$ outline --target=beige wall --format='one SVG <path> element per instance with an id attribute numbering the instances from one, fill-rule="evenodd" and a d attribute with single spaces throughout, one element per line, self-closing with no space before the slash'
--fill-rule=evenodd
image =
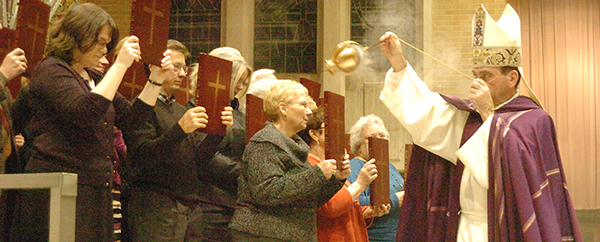
<path id="1" fill-rule="evenodd" d="M 428 53 L 448 64 L 454 68 L 470 76 L 472 75 L 472 52 L 471 25 L 473 16 L 480 3 L 484 4 L 493 19 L 497 20 L 501 15 L 506 3 L 504 0 L 424 0 L 424 50 Z M 432 90 L 438 92 L 446 94 L 454 94 L 458 95 L 462 98 L 467 98 L 469 87 L 471 81 L 425 56 L 424 61 L 424 73 L 422 77 Z"/>
<path id="2" fill-rule="evenodd" d="M 471 26 L 472 18 L 480 3 L 484 4 L 492 17 L 497 20 L 504 9 L 506 1 L 492 0 L 479 1 L 475 0 L 423 0 L 421 8 L 422 12 L 415 15 L 423 18 L 423 51 L 439 59 L 467 75 L 471 75 Z M 379 116 L 383 119 L 390 134 L 390 160 L 399 170 L 404 171 L 404 145 L 412 142 L 412 138 L 407 132 L 389 112 L 379 100 L 379 93 L 383 85 L 385 73 L 362 73 L 347 77 L 346 88 L 346 131 L 350 130 L 351 126 L 362 116 L 373 113 Z M 454 94 L 466 99 L 471 81 L 427 57 L 423 57 L 423 72 L 421 77 L 428 85 L 434 91 L 446 94 Z M 404 45 L 403 48 L 410 48 Z"/>
<path id="3" fill-rule="evenodd" d="M 109 13 L 116 23 L 119 28 L 120 38 L 127 36 L 129 36 L 130 30 L 131 15 L 132 1 L 126 1 L 104 0 L 80 0 L 81 3 L 86 3 L 88 2 L 93 3 L 99 6 Z"/>
<path id="4" fill-rule="evenodd" d="M 415 16 L 423 18 L 423 29 L 418 31 L 423 33 L 423 50 L 445 62 L 464 73 L 471 75 L 471 18 L 481 1 L 494 19 L 499 18 L 506 2 L 505 0 L 423 0 L 418 9 L 423 11 Z M 412 142 L 411 138 L 397 121 L 381 103 L 378 98 L 383 82 L 384 73 L 363 73 L 352 76 L 345 77 L 338 74 L 333 75 L 323 70 L 323 65 L 319 62 L 317 74 L 295 73 L 277 73 L 280 78 L 292 79 L 297 80 L 302 76 L 324 83 L 323 88 L 345 95 L 346 99 L 346 130 L 347 132 L 359 117 L 372 113 L 382 117 L 391 135 L 390 146 L 390 158 L 399 170 L 404 170 L 404 144 Z M 350 5 L 348 0 L 341 1 L 335 0 L 319 0 L 319 10 L 318 59 L 328 58 L 336 44 L 349 38 Z M 423 56 L 423 78 L 433 91 L 448 94 L 456 94 L 463 98 L 467 97 L 470 80 Z M 247 23 L 253 21 L 253 15 L 233 5 L 224 14 L 230 12 L 241 11 L 245 14 L 236 14 L 235 20 L 223 15 L 225 25 L 223 42 L 229 43 L 243 50 L 243 54 L 251 62 L 253 54 L 246 53 L 254 48 L 247 40 L 253 38 L 252 24 Z M 81 2 L 93 2 L 105 9 L 115 20 L 119 26 L 121 36 L 129 35 L 129 29 L 131 6 L 131 1 L 97 0 L 85 0 Z M 245 33 L 244 37 L 228 38 L 229 33 Z M 243 0 L 246 5 L 253 1 Z M 238 22 L 247 24 L 227 24 Z M 222 1 L 227 5 L 228 1 Z"/>

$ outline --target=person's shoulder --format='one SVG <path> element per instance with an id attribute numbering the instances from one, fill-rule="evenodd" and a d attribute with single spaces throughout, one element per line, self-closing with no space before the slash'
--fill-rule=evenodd
<path id="1" fill-rule="evenodd" d="M 353 166 L 362 166 L 367 162 L 365 162 L 360 159 L 355 157 L 350 160 L 350 165 Z"/>

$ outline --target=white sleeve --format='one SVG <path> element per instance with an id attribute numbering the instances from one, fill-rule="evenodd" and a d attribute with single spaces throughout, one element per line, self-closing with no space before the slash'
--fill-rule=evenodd
<path id="1" fill-rule="evenodd" d="M 482 187 L 487 189 L 489 186 L 488 159 L 488 146 L 489 132 L 491 125 L 492 116 L 490 116 L 456 153 L 457 156 L 465 166 L 465 169 L 469 169 L 470 173 L 480 185 Z"/>
<path id="2" fill-rule="evenodd" d="M 405 70 L 398 72 L 394 72 L 391 68 L 386 75 L 384 87 L 380 95 L 380 99 L 405 128 L 412 135 L 414 143 L 437 155 L 455 163 L 457 159 L 455 152 L 459 149 L 462 135 L 469 113 L 465 111 L 460 111 L 454 106 L 445 101 L 439 94 L 432 92 L 422 80 L 417 75 L 409 64 Z"/>

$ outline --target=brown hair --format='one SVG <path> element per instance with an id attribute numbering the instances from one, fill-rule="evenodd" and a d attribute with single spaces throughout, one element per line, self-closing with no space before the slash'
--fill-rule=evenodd
<path id="1" fill-rule="evenodd" d="M 191 55 L 189 51 L 185 45 L 179 41 L 173 39 L 169 39 L 167 42 L 167 49 L 173 51 L 177 51 L 185 55 L 186 63 L 191 57 Z"/>
<path id="2" fill-rule="evenodd" d="M 308 119 L 307 125 L 305 129 L 297 133 L 306 143 L 310 145 L 313 140 L 309 132 L 311 130 L 316 130 L 320 132 L 322 132 L 321 127 L 324 122 L 324 111 L 321 107 L 317 109 L 313 110 L 313 114 L 309 116 L 309 121 Z"/>
<path id="3" fill-rule="evenodd" d="M 86 3 L 77 6 L 67 12 L 65 16 L 59 20 L 55 22 L 49 31 L 48 36 L 48 41 L 45 52 L 46 56 L 55 56 L 70 64 L 73 60 L 73 50 L 77 49 L 82 52 L 86 52 L 93 48 L 97 42 L 99 33 L 105 25 L 109 25 L 112 31 L 111 42 L 107 44 L 107 52 L 110 52 L 114 47 L 119 36 L 118 26 L 107 12 L 98 6 L 92 3 Z"/>

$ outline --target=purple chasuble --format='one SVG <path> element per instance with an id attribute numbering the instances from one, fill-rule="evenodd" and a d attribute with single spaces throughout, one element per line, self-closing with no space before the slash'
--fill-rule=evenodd
<path id="1" fill-rule="evenodd" d="M 445 159 L 427 151 L 421 147 L 414 145 L 409 165 L 410 176 L 405 180 L 405 194 L 399 221 L 397 241 L 456 241 L 460 206 L 459 199 L 460 185 L 464 165 L 458 160 L 456 165 Z M 482 123 L 480 116 L 470 105 L 470 101 L 461 99 L 456 96 L 450 96 L 440 95 L 447 101 L 461 110 L 470 112 L 461 140 L 461 146 L 472 136 Z"/>
<path id="2" fill-rule="evenodd" d="M 520 96 L 497 111 L 492 120 L 489 141 L 489 174 L 488 205 L 488 225 L 489 241 L 582 241 L 581 235 L 570 196 L 566 186 L 566 181 L 557 145 L 555 128 L 550 116 L 527 97 Z"/>

